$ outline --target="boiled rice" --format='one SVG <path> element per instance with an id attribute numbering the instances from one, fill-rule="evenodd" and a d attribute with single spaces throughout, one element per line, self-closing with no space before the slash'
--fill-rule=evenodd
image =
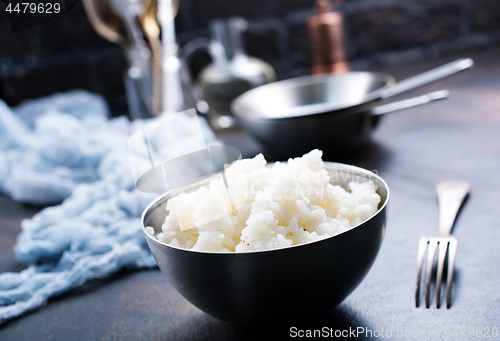
<path id="1" fill-rule="evenodd" d="M 204 186 L 193 192 L 180 194 L 169 200 L 166 207 L 168 214 L 162 227 L 162 231 L 155 236 L 158 240 L 176 247 L 194 250 L 217 252 L 240 252 L 272 249 L 285 247 L 322 239 L 348 230 L 369 218 L 377 211 L 381 198 L 376 192 L 378 186 L 372 181 L 348 183 L 349 191 L 337 185 L 332 185 L 327 171 L 323 166 L 322 151 L 314 150 L 300 158 L 291 159 L 285 163 L 276 162 L 272 167 L 266 167 L 266 161 L 261 153 L 253 158 L 238 161 L 226 170 L 225 174 L 229 187 L 229 192 L 220 173 L 210 181 L 209 186 Z"/>

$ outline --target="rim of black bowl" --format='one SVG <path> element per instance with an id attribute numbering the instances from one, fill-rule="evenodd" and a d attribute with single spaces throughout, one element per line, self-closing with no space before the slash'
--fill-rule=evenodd
<path id="1" fill-rule="evenodd" d="M 264 250 L 255 250 L 238 252 L 224 251 L 208 251 L 187 249 L 175 246 L 159 241 L 155 236 L 148 233 L 145 228 L 151 225 L 145 225 L 145 220 L 152 209 L 163 205 L 169 198 L 165 198 L 170 195 L 171 191 L 164 193 L 152 201 L 144 210 L 141 216 L 142 229 L 146 237 L 159 244 L 181 251 L 204 254 L 221 255 L 239 255 L 267 252 L 271 252 L 309 245 L 316 243 L 322 242 L 327 240 L 349 232 L 355 229 L 373 219 L 383 210 L 385 209 L 388 204 L 390 196 L 390 191 L 386 182 L 377 174 L 363 168 L 347 164 L 323 161 L 324 167 L 327 171 L 338 170 L 352 170 L 376 179 L 383 184 L 386 194 L 385 199 L 376 212 L 366 220 L 355 226 L 347 230 L 325 238 L 300 244 Z M 269 163 L 265 166 L 271 166 L 275 163 Z M 333 166 L 337 168 L 329 168 L 329 166 Z M 181 193 L 180 191 L 177 195 Z"/>

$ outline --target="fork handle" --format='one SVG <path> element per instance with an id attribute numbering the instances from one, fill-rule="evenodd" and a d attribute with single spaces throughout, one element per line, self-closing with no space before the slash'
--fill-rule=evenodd
<path id="1" fill-rule="evenodd" d="M 455 219 L 462 204 L 465 198 L 468 194 L 470 190 L 470 185 L 467 181 L 456 180 L 448 181 L 441 182 L 436 185 L 436 190 L 438 198 L 439 208 L 439 235 L 447 235 L 451 234 L 452 229 Z"/>

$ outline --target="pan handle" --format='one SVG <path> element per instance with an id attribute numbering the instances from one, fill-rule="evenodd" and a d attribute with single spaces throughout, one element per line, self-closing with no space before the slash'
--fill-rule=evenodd
<path id="1" fill-rule="evenodd" d="M 474 64 L 473 60 L 469 58 L 463 58 L 465 59 L 460 59 L 442 66 L 423 73 L 412 77 L 397 83 L 392 87 L 385 92 L 382 97 L 385 98 L 391 97 L 401 93 L 415 88 L 440 79 L 458 72 L 469 68 L 473 66 Z"/>
<path id="2" fill-rule="evenodd" d="M 376 116 L 385 114 L 420 105 L 428 103 L 432 101 L 438 100 L 445 99 L 449 96 L 449 90 L 441 90 L 424 95 L 409 99 L 391 103 L 389 104 L 378 106 L 372 109 L 372 115 Z"/>

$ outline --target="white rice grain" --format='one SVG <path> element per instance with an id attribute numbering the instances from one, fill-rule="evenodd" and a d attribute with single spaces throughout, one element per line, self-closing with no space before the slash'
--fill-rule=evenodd
<path id="1" fill-rule="evenodd" d="M 162 227 L 162 232 L 156 236 L 159 241 L 178 247 L 195 250 L 218 252 L 239 252 L 281 248 L 322 239 L 348 230 L 366 220 L 376 213 L 381 197 L 376 193 L 377 185 L 371 180 L 362 183 L 354 182 L 349 183 L 348 191 L 337 185 L 332 185 L 327 171 L 323 168 L 322 151 L 314 150 L 300 158 L 291 159 L 286 163 L 276 163 L 271 167 L 267 167 L 262 153 L 251 159 L 240 160 L 227 169 L 225 173 L 229 184 L 230 198 L 221 176 L 215 176 L 208 186 L 202 187 L 195 192 L 183 193 L 169 200 L 167 204 L 168 214 Z"/>

